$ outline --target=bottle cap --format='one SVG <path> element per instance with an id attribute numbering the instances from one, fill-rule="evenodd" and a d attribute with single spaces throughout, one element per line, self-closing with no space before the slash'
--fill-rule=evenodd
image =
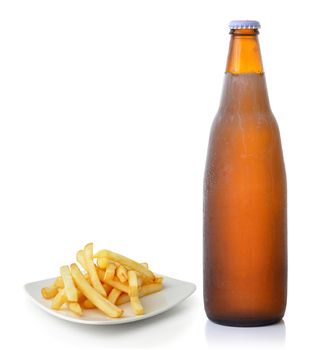
<path id="1" fill-rule="evenodd" d="M 258 21 L 250 20 L 234 20 L 229 23 L 229 28 L 232 29 L 258 29 L 261 27 L 259 22 Z"/>

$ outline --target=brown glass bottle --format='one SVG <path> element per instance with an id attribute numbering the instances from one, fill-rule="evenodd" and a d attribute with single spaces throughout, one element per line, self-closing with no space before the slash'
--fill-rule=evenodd
<path id="1" fill-rule="evenodd" d="M 282 319 L 286 305 L 287 283 L 287 248 L 286 177 L 278 126 L 270 107 L 258 40 L 258 22 L 249 22 L 248 28 L 244 28 L 244 21 L 238 26 L 236 21 L 231 30 L 231 39 L 223 92 L 219 109 L 212 126 L 209 144 L 204 183 L 204 301 L 206 313 L 209 319 L 217 323 L 234 326 L 260 326 L 274 323 Z"/>

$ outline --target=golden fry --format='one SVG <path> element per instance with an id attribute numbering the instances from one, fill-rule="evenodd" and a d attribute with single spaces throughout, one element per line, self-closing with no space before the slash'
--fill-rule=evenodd
<path id="1" fill-rule="evenodd" d="M 83 250 L 79 250 L 76 255 L 76 259 L 77 261 L 80 265 L 85 271 L 88 271 L 86 264 L 84 253 L 84 251 Z"/>
<path id="2" fill-rule="evenodd" d="M 113 263 L 109 263 L 106 268 L 104 277 L 104 281 L 111 279 L 113 279 L 115 275 L 116 269 L 116 265 Z M 99 267 L 99 264 L 98 265 Z"/>
<path id="3" fill-rule="evenodd" d="M 143 315 L 144 313 L 144 309 L 140 301 L 139 297 L 135 296 L 137 297 L 130 297 L 130 299 L 132 310 L 135 315 Z"/>
<path id="4" fill-rule="evenodd" d="M 45 287 L 41 289 L 41 293 L 44 299 L 51 299 L 55 297 L 58 293 L 58 289 L 56 287 L 52 286 L 53 287 Z"/>
<path id="5" fill-rule="evenodd" d="M 159 291 L 162 290 L 163 286 L 162 284 L 158 283 L 155 283 L 151 284 L 143 285 L 143 286 L 139 288 L 139 292 L 138 293 L 139 297 L 142 297 Z M 126 303 L 130 301 L 130 298 L 128 294 L 126 293 L 124 293 L 120 295 L 116 302 L 116 305 L 121 305 Z"/>
<path id="6" fill-rule="evenodd" d="M 131 298 L 133 297 L 137 297 L 138 295 L 138 280 L 136 272 L 133 270 L 129 270 L 128 272 L 129 290 L 129 294 Z"/>
<path id="7" fill-rule="evenodd" d="M 77 290 L 74 284 L 70 271 L 69 267 L 66 265 L 62 266 L 61 265 L 60 271 L 61 275 L 64 285 L 64 290 L 66 297 L 69 302 L 77 302 L 78 299 Z"/>
<path id="8" fill-rule="evenodd" d="M 67 302 L 67 300 L 65 294 L 64 289 L 60 289 L 55 297 L 52 302 L 51 307 L 52 309 L 59 310 L 62 306 L 63 304 Z"/>
<path id="9" fill-rule="evenodd" d="M 64 285 L 63 280 L 61 276 L 58 276 L 55 280 L 53 284 L 54 287 L 59 288 L 64 288 Z"/>
<path id="10" fill-rule="evenodd" d="M 108 299 L 112 304 L 116 304 L 117 299 L 118 299 L 122 292 L 116 288 L 113 288 L 109 294 L 108 297 Z"/>
<path id="11" fill-rule="evenodd" d="M 127 269 L 122 265 L 121 265 L 117 268 L 116 273 L 117 277 L 119 278 L 120 282 L 124 283 L 125 282 L 128 280 Z"/>
<path id="12" fill-rule="evenodd" d="M 98 267 L 104 270 L 106 269 L 109 263 L 109 260 L 104 258 L 99 258 L 98 260 L 97 258 L 97 263 Z"/>
<path id="13" fill-rule="evenodd" d="M 93 255 L 93 245 L 94 244 L 90 243 L 84 247 L 84 254 L 85 262 L 87 269 L 88 274 L 89 272 L 90 280 L 92 285 L 97 291 L 99 293 L 105 297 L 107 296 L 107 294 L 101 283 L 96 271 L 95 265 L 94 265 L 92 257 Z"/>
<path id="14" fill-rule="evenodd" d="M 71 311 L 78 316 L 81 316 L 82 314 L 82 310 L 80 304 L 76 302 L 69 302 L 68 305 L 69 310 Z"/>
<path id="15" fill-rule="evenodd" d="M 124 284 L 119 281 L 115 279 L 111 280 L 109 280 L 105 282 L 114 288 L 116 288 L 126 293 L 129 293 L 129 287 L 125 284 Z"/>

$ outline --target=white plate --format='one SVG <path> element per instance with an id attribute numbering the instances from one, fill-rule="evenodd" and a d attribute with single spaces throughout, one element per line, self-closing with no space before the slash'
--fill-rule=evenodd
<path id="1" fill-rule="evenodd" d="M 129 303 L 120 306 L 124 311 L 123 317 L 113 319 L 106 316 L 99 310 L 95 309 L 87 310 L 83 310 L 83 315 L 78 317 L 66 309 L 57 311 L 50 308 L 51 300 L 45 300 L 41 295 L 41 288 L 51 285 L 54 282 L 55 278 L 28 283 L 24 287 L 26 292 L 37 305 L 47 312 L 62 319 L 73 322 L 95 325 L 112 325 L 132 322 L 146 319 L 164 312 L 172 308 L 187 298 L 196 290 L 196 286 L 191 283 L 164 276 L 163 290 L 141 298 L 142 304 L 145 310 L 145 314 L 140 316 L 135 316 L 132 311 Z"/>

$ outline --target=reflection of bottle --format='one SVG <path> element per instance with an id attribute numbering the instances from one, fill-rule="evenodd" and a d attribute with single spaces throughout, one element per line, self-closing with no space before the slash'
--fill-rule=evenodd
<path id="1" fill-rule="evenodd" d="M 232 37 L 229 52 L 223 93 L 219 109 L 211 130 L 204 184 L 204 300 L 206 313 L 210 320 L 222 324 L 242 326 L 255 326 L 275 323 L 283 317 L 286 304 L 287 274 L 287 251 L 286 178 L 278 126 L 270 108 L 257 35 L 260 24 L 255 21 L 235 21 L 230 23 Z"/>

